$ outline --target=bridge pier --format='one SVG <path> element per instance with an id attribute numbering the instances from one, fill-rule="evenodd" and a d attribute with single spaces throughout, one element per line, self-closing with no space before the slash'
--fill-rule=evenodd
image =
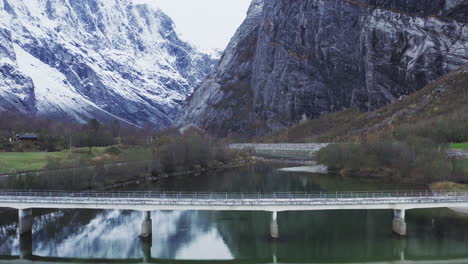
<path id="1" fill-rule="evenodd" d="M 151 257 L 152 240 L 150 239 L 142 239 L 141 241 L 143 257 L 143 263 L 150 263 Z"/>
<path id="2" fill-rule="evenodd" d="M 406 236 L 407 234 L 407 228 L 405 220 L 405 210 L 403 209 L 398 209 L 394 210 L 394 216 L 392 228 L 393 232 L 400 236 Z"/>
<path id="3" fill-rule="evenodd" d="M 275 239 L 279 238 L 279 228 L 277 220 L 277 212 L 273 210 L 270 225 L 270 232 L 271 238 Z"/>
<path id="4" fill-rule="evenodd" d="M 277 241 L 273 241 L 273 243 L 271 243 L 272 255 L 272 262 L 273 264 L 278 263 L 277 250 Z"/>
<path id="5" fill-rule="evenodd" d="M 151 212 L 149 211 L 145 211 L 144 214 L 144 219 L 141 225 L 141 230 L 140 237 L 144 239 L 148 239 L 149 238 L 152 236 L 152 227 Z"/>
<path id="6" fill-rule="evenodd" d="M 33 254 L 32 245 L 32 232 L 25 232 L 27 233 L 20 234 L 19 237 L 20 258 L 21 259 L 29 259 L 31 258 Z"/>
<path id="7" fill-rule="evenodd" d="M 20 209 L 19 212 L 19 218 L 18 227 L 18 231 L 20 235 L 27 233 L 32 232 L 33 219 L 32 214 L 32 209 Z"/>

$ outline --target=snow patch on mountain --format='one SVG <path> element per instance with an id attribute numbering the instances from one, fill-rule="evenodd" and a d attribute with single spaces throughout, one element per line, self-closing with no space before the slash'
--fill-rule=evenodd
<path id="1" fill-rule="evenodd" d="M 66 76 L 56 69 L 42 62 L 24 50 L 19 45 L 15 44 L 14 45 L 18 66 L 21 72 L 30 77 L 34 83 L 35 89 L 36 106 L 39 113 L 46 113 L 50 116 L 59 119 L 64 118 L 61 114 L 65 113 L 74 120 L 83 123 L 100 115 L 108 115 L 113 117 L 118 120 L 127 122 L 101 109 L 88 99 L 78 93 L 75 88 L 67 80 Z"/>

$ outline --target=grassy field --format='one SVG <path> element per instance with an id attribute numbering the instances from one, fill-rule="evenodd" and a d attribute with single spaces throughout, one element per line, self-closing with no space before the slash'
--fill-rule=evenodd
<path id="1" fill-rule="evenodd" d="M 38 170 L 42 169 L 46 167 L 48 158 L 60 158 L 60 156 L 65 156 L 65 152 L 57 152 L 53 153 L 41 152 L 16 152 L 14 153 L 0 153 L 0 173 L 7 173 L 19 171 L 23 171 Z"/>
<path id="2" fill-rule="evenodd" d="M 468 142 L 463 142 L 465 143 L 456 143 L 450 144 L 449 148 L 451 149 L 464 150 L 468 150 Z"/>
<path id="3" fill-rule="evenodd" d="M 0 173 L 10 173 L 26 171 L 37 170 L 45 169 L 47 165 L 49 160 L 54 159 L 65 159 L 70 157 L 70 152 L 68 149 L 67 151 L 57 152 L 12 152 L 0 153 Z M 104 153 L 106 149 L 105 147 L 94 147 L 92 150 L 92 154 L 89 154 L 87 148 L 83 148 L 81 149 L 77 148 L 73 150 L 74 158 L 78 156 L 88 159 L 91 159 Z"/>

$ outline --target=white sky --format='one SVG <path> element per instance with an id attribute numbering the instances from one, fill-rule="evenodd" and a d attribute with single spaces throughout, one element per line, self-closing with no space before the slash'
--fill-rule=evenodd
<path id="1" fill-rule="evenodd" d="M 132 0 L 136 3 L 148 3 L 163 10 L 168 15 L 172 18 L 176 26 L 177 30 L 182 36 L 182 38 L 203 49 L 215 49 L 224 50 L 232 36 L 245 18 L 247 10 L 252 0 Z"/>

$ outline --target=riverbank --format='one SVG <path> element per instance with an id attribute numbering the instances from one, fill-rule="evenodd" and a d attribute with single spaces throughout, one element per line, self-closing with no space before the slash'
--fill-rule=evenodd
<path id="1" fill-rule="evenodd" d="M 446 181 L 462 182 L 468 180 L 468 159 L 453 158 L 449 156 L 446 149 L 443 144 L 438 144 L 428 138 L 420 137 L 409 135 L 404 136 L 398 135 L 394 137 L 368 140 L 363 142 L 352 143 L 332 144 L 319 151 L 317 156 L 319 163 L 327 165 L 330 170 L 343 176 L 348 177 L 364 179 L 377 179 L 382 181 L 431 184 L 435 182 Z"/>
<path id="2" fill-rule="evenodd" d="M 134 185 L 137 185 L 145 183 L 152 183 L 169 178 L 186 176 L 189 177 L 201 175 L 203 173 L 210 172 L 239 167 L 251 165 L 257 161 L 254 159 L 246 159 L 234 161 L 228 164 L 215 164 L 212 166 L 207 168 L 197 167 L 192 170 L 182 171 L 181 172 L 165 173 L 154 175 L 150 173 L 145 174 L 140 176 L 141 178 L 124 182 L 120 182 L 99 188 L 94 189 L 97 191 L 103 191 L 115 189 L 122 188 Z"/>
<path id="3" fill-rule="evenodd" d="M 279 171 L 290 172 L 300 172 L 313 173 L 324 174 L 328 174 L 328 169 L 326 166 L 322 165 L 316 165 L 312 166 L 307 166 L 291 167 L 283 168 L 279 169 Z"/>
<path id="4" fill-rule="evenodd" d="M 312 160 L 307 160 L 286 158 L 279 157 L 275 158 L 270 158 L 255 156 L 254 158 L 258 161 L 274 163 L 283 163 L 297 165 L 311 165 L 309 166 L 317 165 L 317 162 Z"/>
<path id="5" fill-rule="evenodd" d="M 182 134 L 169 131 L 160 135 L 157 142 L 143 146 L 112 146 L 104 149 L 102 155 L 97 155 L 93 158 L 70 156 L 47 160 L 46 171 L 22 173 L 0 177 L 0 188 L 7 189 L 27 189 L 48 190 L 52 189 L 69 190 L 93 190 L 130 182 L 135 182 L 153 177 L 158 178 L 173 174 L 195 173 L 219 167 L 228 166 L 232 163 L 236 164 L 251 159 L 251 153 L 247 150 L 230 150 L 222 140 L 213 138 L 198 131 L 187 131 Z M 85 155 L 83 150 L 71 152 L 70 155 Z M 86 153 L 90 152 L 86 148 Z"/>
<path id="6" fill-rule="evenodd" d="M 108 164 L 102 164 L 98 166 L 91 166 L 72 168 L 45 170 L 3 175 L 0 179 L 0 189 L 25 189 L 48 190 L 52 189 L 82 191 L 83 190 L 106 190 L 123 187 L 144 182 L 152 182 L 171 177 L 198 175 L 205 172 L 249 165 L 256 161 L 249 156 L 230 160 L 225 163 L 217 161 L 211 162 L 203 167 L 199 165 L 195 165 L 190 169 L 167 172 L 159 170 L 159 167 L 154 160 L 123 162 Z"/>
<path id="7" fill-rule="evenodd" d="M 437 190 L 443 191 L 464 192 L 468 192 L 468 184 L 463 184 L 452 182 L 438 182 L 430 185 L 430 189 L 434 191 L 439 191 Z M 449 209 L 456 212 L 464 215 L 468 215 L 468 208 L 460 208 L 450 207 Z"/>

